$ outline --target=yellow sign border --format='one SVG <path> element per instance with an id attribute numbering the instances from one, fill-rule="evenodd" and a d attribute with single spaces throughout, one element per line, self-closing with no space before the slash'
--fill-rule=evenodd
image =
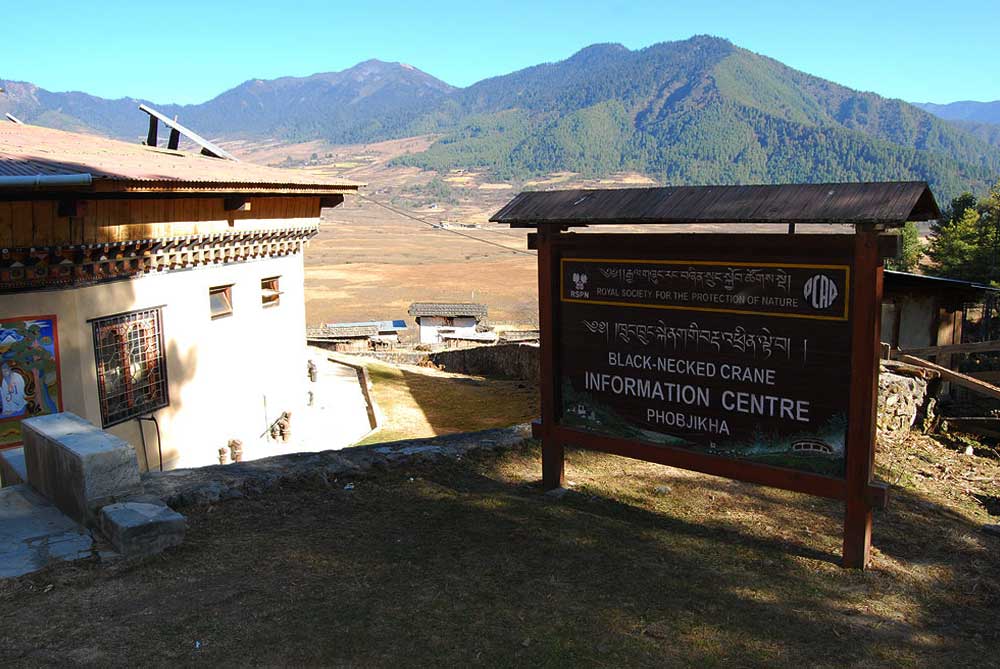
<path id="1" fill-rule="evenodd" d="M 610 306 L 617 306 L 654 309 L 736 314 L 842 322 L 849 320 L 850 293 L 851 287 L 851 265 L 795 263 L 768 263 L 711 261 L 705 260 L 695 261 L 673 260 L 575 258 L 560 257 L 560 302 Z M 578 262 L 596 262 L 694 266 L 699 265 L 709 265 L 735 267 L 782 267 L 802 269 L 830 269 L 843 270 L 845 274 L 845 300 L 843 316 L 831 316 L 781 313 L 705 307 L 697 307 L 673 305 L 655 305 L 608 301 L 584 300 L 565 297 L 565 270 L 564 265 L 567 261 Z"/>

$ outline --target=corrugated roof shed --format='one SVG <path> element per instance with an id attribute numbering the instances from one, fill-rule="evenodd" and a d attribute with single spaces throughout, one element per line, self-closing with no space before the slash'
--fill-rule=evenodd
<path id="1" fill-rule="evenodd" d="M 914 288 L 929 291 L 955 291 L 965 293 L 975 293 L 1000 292 L 1000 288 L 996 288 L 989 285 L 944 277 L 937 277 L 897 271 L 887 270 L 883 273 L 886 290 L 894 290 L 906 288 Z"/>
<path id="2" fill-rule="evenodd" d="M 489 220 L 517 227 L 532 227 L 542 224 L 569 226 L 614 224 L 664 224 L 729 223 L 762 224 L 772 223 L 875 224 L 898 226 L 908 221 L 921 221 L 939 218 L 941 213 L 926 182 L 886 182 L 875 183 L 801 184 L 742 186 L 706 186 L 546 191 L 520 193 Z"/>
<path id="3" fill-rule="evenodd" d="M 371 337 L 379 334 L 379 328 L 375 325 L 359 325 L 355 326 L 326 326 L 322 330 L 330 336 L 339 337 Z"/>
<path id="4" fill-rule="evenodd" d="M 408 313 L 412 316 L 417 317 L 431 316 L 450 317 L 474 317 L 481 319 L 487 317 L 487 309 L 486 305 L 473 303 L 414 303 L 410 305 Z"/>
<path id="5" fill-rule="evenodd" d="M 312 339 L 341 338 L 359 338 L 372 337 L 380 334 L 376 325 L 336 326 L 325 325 L 317 328 L 308 328 L 307 333 L 307 338 Z"/>
<path id="6" fill-rule="evenodd" d="M 353 322 L 327 323 L 322 326 L 331 329 L 357 327 L 373 327 L 377 328 L 379 332 L 390 332 L 408 329 L 404 320 L 392 320 L 390 321 L 375 321 Z"/>
<path id="7" fill-rule="evenodd" d="M 83 190 L 102 192 L 192 192 L 233 193 L 276 193 L 328 195 L 356 192 L 362 184 L 301 170 L 275 168 L 202 156 L 197 153 L 150 147 L 89 135 L 13 123 L 0 123 L 0 176 L 72 175 L 85 173 L 93 176 L 93 185 Z"/>

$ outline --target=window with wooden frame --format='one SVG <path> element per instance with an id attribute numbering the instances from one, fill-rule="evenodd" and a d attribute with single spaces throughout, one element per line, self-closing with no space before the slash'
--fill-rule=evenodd
<path id="1" fill-rule="evenodd" d="M 223 286 L 211 287 L 209 291 L 210 311 L 212 320 L 229 316 L 233 314 L 232 290 L 233 284 Z"/>
<path id="2" fill-rule="evenodd" d="M 102 426 L 106 428 L 147 414 L 169 405 L 166 365 L 162 331 L 162 309 L 158 307 L 92 320 L 99 399 L 102 417 Z"/>
<path id="3" fill-rule="evenodd" d="M 261 280 L 261 299 L 263 307 L 272 307 L 280 304 L 280 297 L 282 293 L 279 288 L 279 283 L 280 277 L 269 277 Z"/>

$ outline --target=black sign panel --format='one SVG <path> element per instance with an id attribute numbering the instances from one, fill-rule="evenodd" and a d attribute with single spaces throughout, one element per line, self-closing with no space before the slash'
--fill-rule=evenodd
<path id="1" fill-rule="evenodd" d="M 706 260 L 651 260 L 562 258 L 561 267 L 560 323 L 558 353 L 562 379 L 560 424 L 657 445 L 671 446 L 840 477 L 844 477 L 850 383 L 849 264 L 737 263 Z"/>

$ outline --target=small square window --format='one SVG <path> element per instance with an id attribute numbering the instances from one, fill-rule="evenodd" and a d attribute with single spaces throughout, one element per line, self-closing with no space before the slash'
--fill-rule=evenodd
<path id="1" fill-rule="evenodd" d="M 268 307 L 277 306 L 280 302 L 281 292 L 279 288 L 279 277 L 266 278 L 261 280 L 261 299 L 263 307 Z"/>
<path id="2" fill-rule="evenodd" d="M 232 300 L 232 284 L 228 285 L 209 288 L 211 318 L 216 319 L 226 317 L 232 315 L 233 311 Z"/>

